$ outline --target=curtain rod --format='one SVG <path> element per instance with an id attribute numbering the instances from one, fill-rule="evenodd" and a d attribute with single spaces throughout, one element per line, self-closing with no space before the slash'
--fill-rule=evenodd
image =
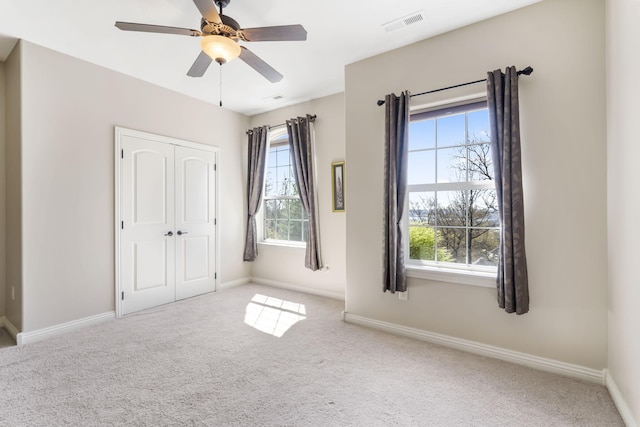
<path id="1" fill-rule="evenodd" d="M 437 89 L 423 92 L 415 94 L 411 94 L 410 97 L 411 98 L 415 96 L 419 96 L 437 92 L 451 89 L 473 84 L 481 83 L 487 80 L 486 78 L 480 80 L 472 81 L 451 86 Z M 530 66 L 528 66 L 522 70 L 517 71 L 517 75 L 525 74 L 523 75 L 529 75 L 533 72 L 533 68 Z M 382 106 L 385 102 L 385 100 L 378 100 L 377 103 L 378 106 Z"/>
<path id="2" fill-rule="evenodd" d="M 284 126 L 286 125 L 286 121 L 285 123 L 283 123 L 275 125 L 268 125 L 269 128 Z M 315 115 L 310 115 L 309 119 L 310 119 L 311 122 L 315 122 L 315 120 L 317 116 Z M 250 134 L 254 131 L 251 129 L 247 131 L 246 134 Z"/>

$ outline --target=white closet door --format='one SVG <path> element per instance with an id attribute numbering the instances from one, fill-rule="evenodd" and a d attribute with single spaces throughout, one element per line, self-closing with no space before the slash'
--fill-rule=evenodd
<path id="1" fill-rule="evenodd" d="M 175 214 L 176 270 L 176 300 L 183 299 L 215 290 L 215 230 L 215 172 L 216 154 L 212 152 L 177 146 L 175 146 L 175 198 L 176 210 Z"/>
<path id="2" fill-rule="evenodd" d="M 175 267 L 174 256 L 175 252 L 174 157 L 174 146 L 127 135 L 122 138 L 121 203 L 122 221 L 120 239 L 121 281 L 122 315 L 171 302 L 175 300 Z"/>

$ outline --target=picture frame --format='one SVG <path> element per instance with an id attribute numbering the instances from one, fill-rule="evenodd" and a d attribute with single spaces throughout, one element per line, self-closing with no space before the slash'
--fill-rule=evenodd
<path id="1" fill-rule="evenodd" d="M 344 184 L 345 168 L 345 161 L 339 161 L 331 163 L 332 191 L 332 208 L 333 212 L 345 212 L 345 188 Z"/>

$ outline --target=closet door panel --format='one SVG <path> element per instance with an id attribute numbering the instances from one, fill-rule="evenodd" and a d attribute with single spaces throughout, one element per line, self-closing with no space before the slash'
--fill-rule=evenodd
<path id="1" fill-rule="evenodd" d="M 162 144 L 131 136 L 125 136 L 122 141 L 121 214 L 120 254 L 121 266 L 122 313 L 126 314 L 174 301 L 175 297 L 175 238 L 172 233 L 175 221 L 174 188 L 174 149 L 172 145 Z"/>
<path id="2" fill-rule="evenodd" d="M 215 290 L 215 233 L 216 229 L 215 220 L 216 207 L 215 202 L 215 172 L 216 154 L 212 152 L 190 148 L 175 146 L 175 163 L 176 189 L 175 193 L 176 217 L 176 299 L 182 299 L 208 292 Z"/>

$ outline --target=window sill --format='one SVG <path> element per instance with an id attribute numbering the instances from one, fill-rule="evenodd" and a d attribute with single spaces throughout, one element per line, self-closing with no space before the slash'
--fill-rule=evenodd
<path id="1" fill-rule="evenodd" d="M 258 244 L 262 246 L 273 247 L 278 247 L 294 249 L 306 249 L 306 242 L 295 242 L 287 241 L 273 240 L 265 241 L 267 240 L 258 242 Z"/>
<path id="2" fill-rule="evenodd" d="M 428 266 L 406 264 L 407 277 L 459 284 L 492 288 L 496 287 L 496 272 L 472 271 L 468 270 L 447 268 Z"/>

